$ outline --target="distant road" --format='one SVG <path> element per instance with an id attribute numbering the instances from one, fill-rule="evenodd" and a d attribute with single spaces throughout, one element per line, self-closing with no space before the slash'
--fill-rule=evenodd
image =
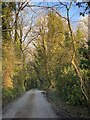
<path id="1" fill-rule="evenodd" d="M 43 97 L 42 91 L 36 90 L 31 90 L 27 92 L 22 96 L 18 99 L 17 99 L 12 103 L 9 105 L 8 105 L 7 109 L 3 115 L 3 118 L 57 118 L 57 116 L 52 108 L 50 104 L 44 96 Z"/>

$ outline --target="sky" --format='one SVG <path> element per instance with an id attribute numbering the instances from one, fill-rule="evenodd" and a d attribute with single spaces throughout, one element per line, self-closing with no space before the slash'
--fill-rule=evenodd
<path id="1" fill-rule="evenodd" d="M 30 1 L 37 2 L 44 2 L 42 1 L 49 2 L 58 2 L 58 0 L 32 0 Z M 59 0 L 62 2 L 67 2 L 71 1 L 84 2 L 88 2 L 90 0 Z"/>
<path id="2" fill-rule="evenodd" d="M 74 4 L 73 4 L 70 10 L 70 17 L 72 17 L 72 20 L 76 21 L 74 20 L 79 20 L 80 18 L 80 14 L 79 14 L 82 10 L 83 12 L 83 8 L 78 8 L 78 6 L 77 6 Z M 37 5 L 41 6 L 39 5 L 43 6 L 41 5 L 46 6 L 48 5 L 49 6 L 59 5 L 59 2 L 34 2 L 34 1 L 38 1 L 37 0 L 33 0 L 33 2 L 30 3 Z M 61 14 L 64 16 L 66 16 L 66 14 L 65 9 L 60 9 Z M 58 1 L 58 0 L 54 0 L 54 1 Z M 70 2 L 66 2 L 64 3 L 68 3 Z M 60 0 L 60 1 L 64 1 L 62 0 Z M 66 0 L 66 1 L 67 1 L 68 0 Z M 58 10 L 59 10 L 59 9 L 58 8 Z M 53 0 L 52 0 L 52 1 L 53 1 Z"/>
<path id="3" fill-rule="evenodd" d="M 26 22 L 27 26 L 25 26 L 24 30 L 25 28 L 24 32 L 27 32 L 28 28 L 30 25 L 31 20 L 30 20 L 32 15 L 33 17 L 34 15 L 33 21 L 34 19 L 33 24 L 34 26 L 35 22 L 37 22 L 38 19 L 42 19 L 40 17 L 42 16 L 45 11 L 46 13 L 46 10 L 39 7 L 40 8 L 35 7 L 33 8 L 34 11 L 31 10 L 33 9 L 28 8 L 26 8 L 26 13 L 27 13 L 25 17 L 24 15 L 25 24 Z M 79 13 L 81 13 L 79 12 L 84 10 L 82 8 L 78 8 L 78 6 L 77 6 L 74 4 L 73 4 L 70 10 L 70 19 L 73 31 L 74 29 L 75 31 L 77 27 L 79 22 L 76 21 L 80 21 L 82 17 L 81 17 Z M 31 4 L 44 6 L 48 4 L 50 6 L 58 5 L 60 3 L 57 2 L 53 2 L 55 3 L 51 2 L 44 2 L 42 5 L 41 2 L 34 2 Z M 60 9 L 60 4 L 58 9 L 57 7 L 58 11 L 63 15 L 61 16 L 65 16 L 66 18 L 66 10 L 64 9 Z M 26 42 L 28 42 L 28 38 L 27 37 Z M 38 15 L 40 16 L 35 18 L 35 16 L 38 16 Z M 41 11 L 43 11 L 42 14 L 41 13 L 40 15 Z M 25 12 L 24 10 L 23 12 Z"/>
<path id="4" fill-rule="evenodd" d="M 78 23 L 81 18 L 81 16 L 80 16 L 80 12 L 82 12 L 83 11 L 83 8 L 80 8 L 77 6 L 75 4 L 74 2 L 70 10 L 70 20 L 73 27 L 76 28 L 76 26 L 78 25 Z M 50 0 L 48 2 L 36 2 L 37 0 L 33 0 L 33 2 L 30 3 L 35 4 L 35 5 L 41 5 L 41 6 L 44 5 L 44 6 L 46 5 L 47 6 L 48 5 L 49 6 L 59 5 L 59 8 L 57 8 L 59 12 L 60 11 L 61 14 L 62 14 L 62 16 L 65 16 L 66 17 L 66 11 L 65 8 L 64 9 L 59 9 L 60 8 L 59 2 L 55 2 L 59 0 L 51 0 L 54 1 L 54 2 L 49 2 Z M 70 2 L 65 2 L 65 5 L 66 3 L 69 4 Z M 63 0 L 60 0 L 60 1 L 63 1 Z M 66 0 L 66 1 L 68 1 Z M 34 1 L 36 1 L 34 2 Z"/>
<path id="5" fill-rule="evenodd" d="M 73 29 L 76 29 L 78 25 L 78 24 L 82 17 L 80 16 L 80 12 L 84 11 L 83 10 L 83 8 L 79 8 L 79 7 L 75 5 L 75 2 L 70 9 L 70 21 Z M 33 19 L 34 22 L 33 23 L 37 22 L 37 20 L 40 19 L 41 14 L 42 15 L 47 11 L 45 9 L 41 9 L 39 6 L 39 8 L 35 7 L 33 9 L 36 13 L 33 12 L 31 8 L 31 11 L 30 8 L 27 8 L 26 13 L 27 13 L 25 17 L 24 15 L 24 19 L 27 25 L 28 26 L 32 19 L 31 20 L 31 16 L 34 16 Z M 60 5 L 59 2 L 34 2 L 31 4 L 42 6 L 51 6 L 58 5 L 57 8 L 57 9 L 62 15 L 63 16 L 67 17 L 66 16 L 66 9 L 64 8 L 60 9 Z M 69 2 L 65 2 L 65 4 L 69 4 Z M 38 19 L 37 19 L 36 15 L 37 17 L 39 15 Z M 26 29 L 28 29 L 27 26 Z M 42 14 L 41 13 L 42 10 Z"/>
<path id="6" fill-rule="evenodd" d="M 31 2 L 29 1 L 34 2 L 43 2 L 41 1 L 50 2 L 58 2 L 58 0 L 0 0 L 3 2 Z M 64 2 L 75 1 L 78 2 L 88 2 L 90 0 L 61 0 L 59 1 Z"/>

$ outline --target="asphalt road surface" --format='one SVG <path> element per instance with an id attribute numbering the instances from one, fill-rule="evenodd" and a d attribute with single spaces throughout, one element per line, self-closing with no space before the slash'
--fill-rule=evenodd
<path id="1" fill-rule="evenodd" d="M 3 115 L 2 117 L 5 118 L 57 118 L 57 116 L 52 108 L 51 104 L 50 104 L 44 96 L 42 92 L 43 91 L 35 90 L 31 90 L 27 92 L 22 96 L 17 99 L 9 105 L 8 105 L 7 109 Z"/>

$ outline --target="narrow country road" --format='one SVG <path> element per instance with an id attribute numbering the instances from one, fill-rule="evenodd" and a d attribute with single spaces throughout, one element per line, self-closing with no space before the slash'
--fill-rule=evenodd
<path id="1" fill-rule="evenodd" d="M 3 115 L 3 118 L 57 118 L 57 116 L 52 108 L 50 104 L 47 100 L 43 95 L 42 91 L 36 90 L 31 90 L 27 92 L 21 97 L 15 101 L 10 105 L 9 106 Z"/>

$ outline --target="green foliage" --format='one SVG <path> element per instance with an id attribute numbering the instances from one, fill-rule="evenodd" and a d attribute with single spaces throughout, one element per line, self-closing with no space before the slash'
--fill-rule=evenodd
<path id="1" fill-rule="evenodd" d="M 65 68 L 61 69 L 61 72 L 57 72 L 56 70 L 56 73 L 58 73 L 56 79 L 57 77 L 57 89 L 61 97 L 62 96 L 63 97 L 65 101 L 66 101 L 70 104 L 75 105 L 80 105 L 85 104 L 85 99 L 80 88 L 80 84 L 79 80 L 77 76 L 74 72 L 74 70 L 70 67 L 66 67 L 68 66 L 64 67 Z"/>
<path id="2" fill-rule="evenodd" d="M 23 92 L 21 91 L 25 91 L 25 86 L 24 82 L 26 81 L 27 77 L 26 66 L 21 67 L 23 66 L 20 64 L 20 66 L 16 67 L 15 67 L 13 79 L 14 88 L 16 88 L 20 91 Z"/>
<path id="3" fill-rule="evenodd" d="M 14 17 L 16 16 L 11 17 L 13 12 L 17 9 L 15 3 L 3 3 L 2 6 L 2 15 L 3 13 L 2 21 L 2 25 L 3 33 L 2 31 L 3 39 L 3 67 L 4 77 L 6 81 L 5 82 L 9 80 L 10 79 L 13 83 L 13 88 L 3 88 L 3 105 L 5 105 L 13 99 L 20 95 L 20 94 L 26 90 L 33 89 L 31 88 L 48 89 L 56 89 L 61 97 L 63 97 L 66 102 L 67 100 L 70 104 L 77 105 L 85 105 L 86 100 L 85 99 L 82 93 L 80 86 L 80 81 L 76 72 L 72 66 L 71 63 L 73 51 L 72 39 L 69 32 L 67 23 L 59 16 L 54 12 L 50 12 L 45 16 L 44 20 L 37 21 L 37 25 L 35 29 L 39 29 L 34 32 L 38 31 L 38 36 L 36 39 L 38 40 L 33 42 L 34 48 L 32 46 L 32 50 L 33 52 L 30 61 L 26 61 L 26 64 L 25 61 L 25 56 L 23 52 L 22 51 L 22 47 L 25 45 L 22 42 L 23 35 L 20 36 L 19 26 L 23 24 L 18 24 L 19 18 L 21 16 L 17 16 L 17 19 Z M 76 56 L 78 59 L 77 63 L 80 68 L 80 72 L 84 79 L 84 84 L 89 95 L 89 85 L 90 73 L 89 69 L 90 67 L 89 54 L 88 56 L 89 51 L 88 49 L 90 45 L 85 42 L 83 32 L 81 32 L 79 28 L 75 33 L 73 33 L 74 37 L 75 47 Z M 15 22 L 14 28 L 13 30 L 11 26 L 12 26 L 14 22 Z M 31 37 L 33 33 L 33 30 L 31 30 L 31 35 L 30 33 Z M 21 31 L 22 34 L 25 31 Z M 29 36 L 28 38 L 26 43 L 28 42 Z M 16 21 L 14 21 L 15 18 L 17 20 Z"/>
<path id="4" fill-rule="evenodd" d="M 8 89 L 3 88 L 2 91 L 2 105 L 3 107 L 12 101 L 12 100 L 21 95 L 22 92 L 17 89 L 13 88 L 6 88 Z"/>
<path id="5" fill-rule="evenodd" d="M 75 83 L 72 90 L 68 95 L 68 102 L 70 102 L 70 104 L 75 105 L 80 105 L 85 104 L 85 99 L 80 89 L 80 85 L 76 84 Z"/>
<path id="6" fill-rule="evenodd" d="M 2 5 L 2 16 L 3 14 L 2 21 L 2 31 L 3 29 L 2 34 L 4 42 L 5 41 L 11 41 L 11 32 L 12 30 L 11 25 L 13 21 L 12 12 L 13 11 L 15 7 L 15 3 L 14 2 L 12 3 L 13 2 L 10 3 L 6 2 L 8 3 L 3 2 Z"/>

